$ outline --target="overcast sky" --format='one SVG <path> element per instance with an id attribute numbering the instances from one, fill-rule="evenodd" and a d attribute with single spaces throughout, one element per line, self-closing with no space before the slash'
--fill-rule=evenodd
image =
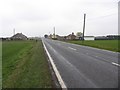
<path id="1" fill-rule="evenodd" d="M 43 36 L 44 34 L 48 34 L 53 33 L 53 29 L 54 25 L 56 29 L 56 34 L 61 35 L 67 35 L 73 32 L 76 34 L 76 32 L 82 32 L 83 26 L 83 16 L 85 12 L 86 14 L 86 26 L 85 35 L 90 35 L 97 36 L 102 35 L 117 34 L 118 32 L 118 1 L 120 1 L 120 0 L 0 0 L 0 36 L 5 37 L 9 37 L 13 35 L 13 28 L 15 28 L 17 34 L 22 32 L 22 33 L 28 36 Z"/>

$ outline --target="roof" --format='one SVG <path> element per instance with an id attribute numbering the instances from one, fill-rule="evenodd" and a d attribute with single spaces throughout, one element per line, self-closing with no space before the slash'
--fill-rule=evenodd
<path id="1" fill-rule="evenodd" d="M 10 38 L 17 39 L 27 39 L 27 36 L 26 36 L 21 33 L 18 33 L 14 35 Z"/>

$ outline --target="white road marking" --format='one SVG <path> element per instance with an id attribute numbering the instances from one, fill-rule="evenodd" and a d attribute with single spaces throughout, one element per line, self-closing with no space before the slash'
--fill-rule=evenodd
<path id="1" fill-rule="evenodd" d="M 57 69 L 56 65 L 54 64 L 53 60 L 48 51 L 43 41 L 44 40 L 42 40 L 44 48 L 48 56 L 54 71 L 61 86 L 63 90 L 67 90 L 67 88 L 58 70 Z"/>
<path id="2" fill-rule="evenodd" d="M 120 66 L 120 65 L 114 62 L 112 62 L 113 65 Z"/>
<path id="3" fill-rule="evenodd" d="M 73 47 L 67 47 L 73 50 L 78 50 L 73 48 L 71 48 Z"/>

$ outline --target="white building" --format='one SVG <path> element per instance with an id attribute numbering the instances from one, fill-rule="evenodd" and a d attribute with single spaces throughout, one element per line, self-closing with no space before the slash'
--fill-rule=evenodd
<path id="1" fill-rule="evenodd" d="M 84 36 L 84 40 L 94 40 L 94 36 Z"/>

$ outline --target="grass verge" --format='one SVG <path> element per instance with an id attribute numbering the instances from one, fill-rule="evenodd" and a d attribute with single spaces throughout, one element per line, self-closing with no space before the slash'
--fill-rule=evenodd
<path id="1" fill-rule="evenodd" d="M 119 40 L 96 40 L 92 41 L 83 41 L 85 42 L 81 41 L 67 41 L 70 43 L 81 45 L 89 46 L 97 48 L 104 49 L 117 52 L 120 52 L 120 50 L 118 42 L 120 42 Z"/>
<path id="2" fill-rule="evenodd" d="M 51 75 L 49 69 L 48 64 L 44 51 L 43 46 L 41 41 L 36 42 L 34 41 L 7 41 L 3 42 L 3 48 L 2 46 L 3 52 L 3 60 L 2 64 L 3 68 L 3 88 L 51 88 L 52 86 L 52 82 Z"/>
<path id="3" fill-rule="evenodd" d="M 2 41 L 0 39 L 0 90 L 2 87 Z"/>

